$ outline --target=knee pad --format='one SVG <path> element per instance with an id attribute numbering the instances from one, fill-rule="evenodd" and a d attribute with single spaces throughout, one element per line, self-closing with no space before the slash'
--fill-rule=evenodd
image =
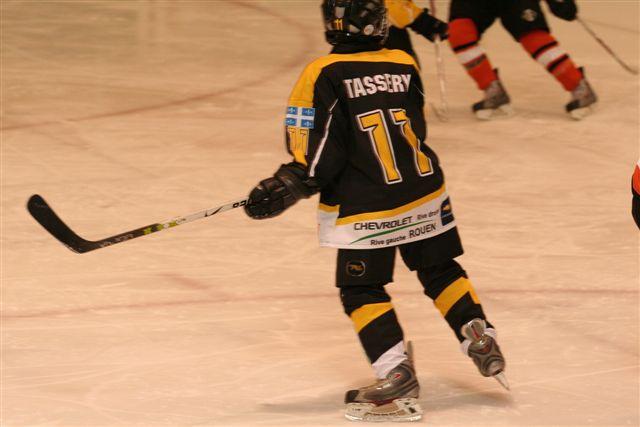
<path id="1" fill-rule="evenodd" d="M 394 366 L 398 363 L 393 363 L 398 353 L 397 349 L 401 346 L 404 339 L 403 332 L 391 303 L 391 299 L 384 289 L 384 284 L 363 286 L 352 286 L 341 288 L 340 295 L 345 312 L 350 318 L 367 356 L 377 373 L 381 375 L 389 364 Z"/>
<path id="2" fill-rule="evenodd" d="M 390 302 L 391 298 L 386 292 L 384 288 L 384 284 L 376 284 L 378 285 L 356 286 L 352 286 L 340 288 L 340 297 L 345 313 L 349 316 L 356 310 L 364 305 Z"/>
<path id="3" fill-rule="evenodd" d="M 449 38 L 451 46 L 459 61 L 466 69 L 477 84 L 479 89 L 484 90 L 497 78 L 497 76 L 485 53 L 484 49 L 479 45 L 479 33 L 475 23 L 471 19 L 465 18 L 459 18 L 452 21 L 449 28 L 450 33 Z"/>
<path id="4" fill-rule="evenodd" d="M 442 292 L 446 288 L 453 282 L 462 277 L 466 278 L 467 275 L 463 268 L 455 260 L 451 260 L 444 263 L 428 268 L 418 270 L 418 277 L 424 289 L 424 293 L 432 299 L 436 299 Z"/>
<path id="5" fill-rule="evenodd" d="M 464 50 L 478 43 L 479 37 L 477 28 L 475 24 L 471 19 L 465 18 L 453 19 L 449 24 L 449 43 L 456 54 L 460 50 Z"/>

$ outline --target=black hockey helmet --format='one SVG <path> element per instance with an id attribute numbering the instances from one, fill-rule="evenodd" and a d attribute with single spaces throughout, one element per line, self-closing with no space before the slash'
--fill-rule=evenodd
<path id="1" fill-rule="evenodd" d="M 333 45 L 347 43 L 365 43 L 376 42 L 381 45 L 386 40 L 388 33 L 387 11 L 384 0 L 322 0 L 322 10 L 325 27 L 325 35 L 328 42 Z"/>

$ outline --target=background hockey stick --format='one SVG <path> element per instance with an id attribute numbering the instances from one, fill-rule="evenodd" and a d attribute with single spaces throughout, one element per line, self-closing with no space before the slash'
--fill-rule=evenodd
<path id="1" fill-rule="evenodd" d="M 440 37 L 436 35 L 434 41 L 437 73 L 439 82 L 440 98 L 440 106 L 431 105 L 438 118 L 442 121 L 448 121 L 448 105 L 446 97 L 446 84 L 444 64 L 441 49 L 441 41 Z M 430 12 L 432 16 L 436 17 L 436 9 L 435 0 L 430 0 Z"/>
<path id="2" fill-rule="evenodd" d="M 627 64 L 620 58 L 616 54 L 586 23 L 586 22 L 579 17 L 577 17 L 577 20 L 590 35 L 611 55 L 623 68 L 632 74 L 638 75 L 638 69 L 632 67 Z"/>
<path id="3" fill-rule="evenodd" d="M 29 199 L 27 205 L 28 211 L 38 223 L 54 237 L 72 251 L 80 254 L 120 243 L 200 219 L 212 216 L 219 213 L 246 205 L 248 199 L 241 199 L 224 204 L 218 207 L 204 210 L 163 222 L 152 224 L 96 241 L 89 241 L 82 238 L 69 228 L 58 216 L 44 199 L 38 195 L 32 195 Z"/>

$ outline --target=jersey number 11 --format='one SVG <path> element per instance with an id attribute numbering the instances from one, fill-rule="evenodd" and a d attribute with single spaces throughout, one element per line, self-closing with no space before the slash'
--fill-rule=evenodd
<path id="1" fill-rule="evenodd" d="M 361 114 L 357 116 L 359 126 L 362 131 L 367 133 L 371 142 L 373 150 L 381 166 L 385 179 L 386 183 L 390 184 L 402 182 L 402 177 L 398 169 L 386 119 L 383 110 L 377 109 Z M 406 142 L 411 148 L 413 152 L 414 161 L 417 173 L 421 176 L 426 176 L 433 173 L 433 168 L 430 160 L 419 148 L 420 141 L 415 134 L 411 126 L 411 122 L 404 109 L 389 109 L 388 113 L 394 125 L 398 126 Z"/>

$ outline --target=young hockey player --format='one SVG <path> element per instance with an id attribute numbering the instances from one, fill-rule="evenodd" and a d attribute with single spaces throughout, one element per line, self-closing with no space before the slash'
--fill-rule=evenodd
<path id="1" fill-rule="evenodd" d="M 640 228 L 640 162 L 639 160 L 635 167 L 632 179 L 632 215 L 638 227 Z"/>
<path id="2" fill-rule="evenodd" d="M 538 0 L 452 0 L 450 5 L 449 32 L 450 45 L 469 74 L 484 93 L 484 99 L 474 104 L 472 109 L 479 119 L 488 120 L 498 115 L 511 115 L 510 99 L 484 51 L 479 43 L 483 33 L 491 26 L 496 18 L 500 18 L 503 26 L 511 35 L 531 56 L 549 71 L 571 95 L 571 100 L 564 108 L 576 120 L 581 119 L 590 112 L 590 106 L 597 101 L 596 95 L 585 78 L 584 70 L 577 67 L 551 34 Z M 574 0 L 546 0 L 552 13 L 562 19 L 569 21 L 576 19 L 577 7 Z"/>
<path id="3" fill-rule="evenodd" d="M 428 9 L 419 7 L 411 0 L 387 0 L 386 3 L 390 24 L 388 37 L 385 43 L 386 49 L 400 49 L 410 54 L 419 62 L 413 48 L 409 33 L 407 29 L 411 29 L 414 32 L 421 35 L 433 43 L 436 37 L 445 40 L 448 36 L 448 24 L 439 20 L 431 15 Z"/>
<path id="4" fill-rule="evenodd" d="M 306 67 L 292 91 L 286 113 L 286 143 L 294 161 L 280 166 L 273 176 L 261 181 L 251 192 L 245 210 L 254 219 L 272 218 L 302 199 L 320 191 L 319 218 L 320 245 L 338 248 L 336 282 L 345 312 L 351 319 L 378 381 L 369 386 L 346 392 L 347 418 L 355 420 L 416 420 L 422 416 L 416 400 L 420 391 L 409 345 L 405 346 L 403 332 L 384 285 L 393 281 L 393 268 L 397 248 L 408 267 L 416 272 L 427 296 L 431 298 L 462 344 L 463 352 L 472 358 L 483 376 L 494 376 L 506 387 L 505 362 L 496 341 L 495 330 L 486 318 L 474 289 L 465 272 L 454 259 L 463 253 L 440 165 L 434 152 L 425 144 L 426 130 L 422 85 L 415 60 L 403 51 L 382 49 L 388 30 L 384 0 L 323 0 L 322 7 L 327 41 L 333 45 L 332 53 L 314 61 Z"/>

